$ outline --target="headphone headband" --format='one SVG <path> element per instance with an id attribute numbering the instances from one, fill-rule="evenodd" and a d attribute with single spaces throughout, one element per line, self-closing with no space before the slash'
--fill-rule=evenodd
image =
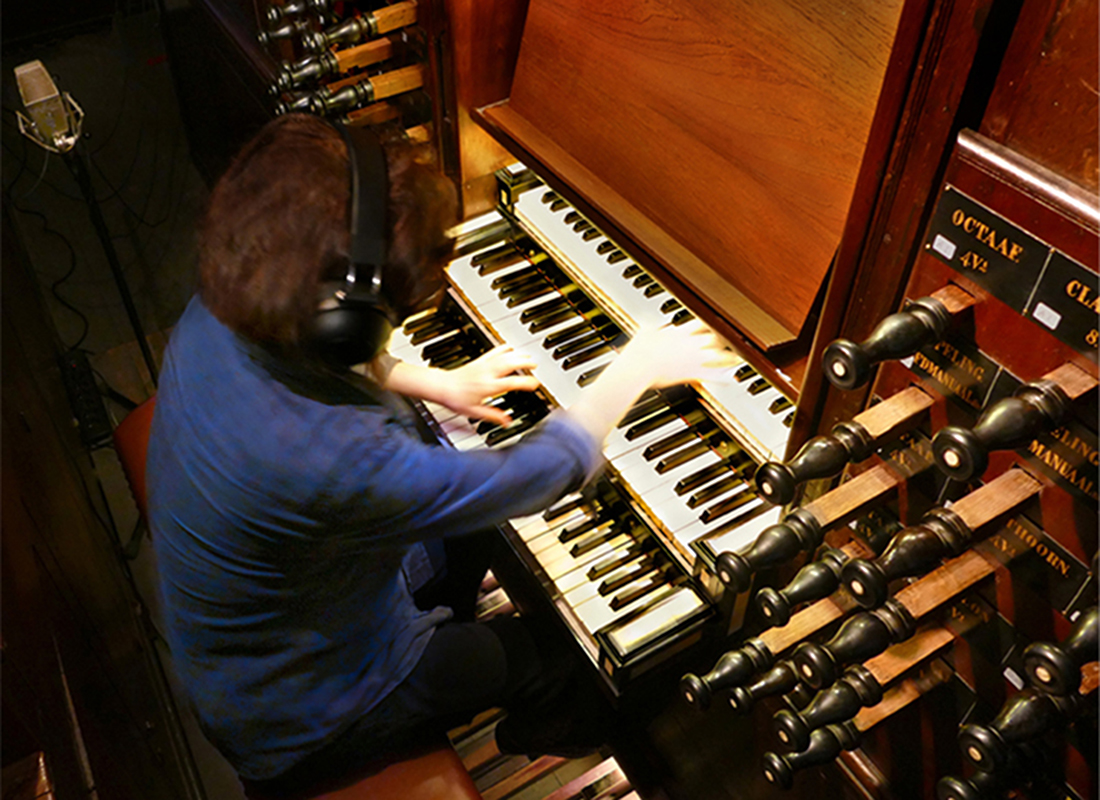
<path id="1" fill-rule="evenodd" d="M 359 272 L 359 267 L 371 265 L 379 275 L 387 259 L 387 224 L 388 182 L 387 165 L 384 151 L 375 133 L 367 128 L 353 128 L 340 124 L 336 124 L 344 139 L 348 153 L 350 187 L 348 217 L 350 237 L 348 254 L 350 263 Z"/>
<path id="2" fill-rule="evenodd" d="M 389 194 L 386 156 L 377 135 L 367 128 L 353 128 L 333 123 L 345 141 L 349 166 L 349 184 L 348 225 L 349 229 L 348 266 L 344 285 L 329 297 L 336 301 L 336 308 L 318 308 L 315 314 L 311 339 L 313 347 L 327 360 L 349 365 L 371 361 L 387 342 L 391 331 L 399 322 L 385 297 L 383 276 L 388 254 L 388 228 L 387 211 Z"/>

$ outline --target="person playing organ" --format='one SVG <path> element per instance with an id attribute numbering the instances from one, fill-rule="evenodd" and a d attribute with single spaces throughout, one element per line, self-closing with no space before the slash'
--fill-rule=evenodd
<path id="1" fill-rule="evenodd" d="M 432 400 L 465 416 L 508 424 L 508 414 L 487 401 L 503 393 L 535 390 L 527 357 L 504 346 L 450 371 L 399 362 L 381 350 L 390 327 L 435 301 L 443 285 L 442 268 L 451 252 L 456 200 L 452 186 L 405 143 L 387 143 L 372 199 L 386 218 L 383 263 L 361 263 L 353 225 L 362 185 L 363 142 L 315 117 L 292 114 L 272 120 L 243 150 L 214 188 L 200 236 L 200 289 L 174 329 L 162 372 L 148 458 L 149 504 L 167 638 L 176 670 L 204 731 L 248 783 L 267 794 L 302 790 L 316 779 L 372 764 L 496 705 L 509 710 L 496 735 L 502 752 L 573 753 L 600 744 L 608 722 L 563 655 L 550 653 L 538 628 L 521 616 L 474 622 L 474 597 L 490 555 L 495 524 L 546 508 L 593 476 L 604 438 L 643 391 L 730 373 L 732 365 L 712 334 L 689 328 L 639 332 L 577 402 L 550 415 L 512 447 L 464 452 L 426 442 L 402 396 Z M 364 284 L 384 322 L 379 339 L 331 346 L 319 331 L 325 313 L 344 310 Z M 365 377 L 348 368 L 366 357 Z"/>

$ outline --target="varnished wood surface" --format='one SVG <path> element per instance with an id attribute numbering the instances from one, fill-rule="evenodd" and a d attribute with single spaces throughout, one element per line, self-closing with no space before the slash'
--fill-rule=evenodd
<path id="1" fill-rule="evenodd" d="M 881 685 L 885 685 L 950 643 L 954 636 L 948 629 L 938 625 L 923 627 L 913 636 L 903 642 L 893 645 L 881 654 L 866 661 L 864 665 Z"/>
<path id="2" fill-rule="evenodd" d="M 1095 193 L 1100 185 L 1100 154 L 1098 150 L 1098 60 L 1097 37 L 1098 15 L 1096 2 L 1067 2 L 1063 0 L 1044 0 L 1028 4 L 1017 27 L 1002 69 L 1002 75 L 992 96 L 980 130 L 983 134 L 1036 161 Z"/>
<path id="3" fill-rule="evenodd" d="M 918 387 L 914 386 L 890 397 L 856 416 L 853 421 L 858 422 L 873 439 L 877 440 L 901 428 L 915 425 L 918 415 L 930 408 L 934 401 L 930 395 Z"/>
<path id="4" fill-rule="evenodd" d="M 967 292 L 955 284 L 949 284 L 930 295 L 943 303 L 949 314 L 953 316 L 972 306 L 977 302 L 977 298 Z"/>
<path id="5" fill-rule="evenodd" d="M 388 38 L 380 38 L 357 46 L 338 51 L 335 55 L 340 71 L 345 71 L 354 67 L 360 67 L 384 61 L 393 55 L 393 42 Z"/>
<path id="6" fill-rule="evenodd" d="M 804 506 L 824 527 L 844 518 L 858 509 L 867 505 L 885 502 L 887 494 L 896 488 L 902 479 L 886 464 L 880 464 L 840 485 Z"/>
<path id="7" fill-rule="evenodd" d="M 886 690 L 881 702 L 873 706 L 861 709 L 854 718 L 855 727 L 861 731 L 865 731 L 893 715 L 929 691 L 945 682 L 950 676 L 951 672 L 944 665 L 934 662 L 925 673 L 919 676 L 905 679 Z"/>
<path id="8" fill-rule="evenodd" d="M 453 88 L 453 108 L 448 110 L 457 147 L 456 168 L 464 217 L 475 216 L 492 208 L 496 201 L 496 185 L 492 172 L 516 160 L 471 118 L 472 109 L 500 101 L 509 94 L 528 4 L 522 0 L 445 0 L 444 4 L 451 47 L 449 51 Z"/>
<path id="9" fill-rule="evenodd" d="M 903 605 L 915 619 L 918 619 L 992 573 L 996 567 L 993 562 L 976 550 L 968 550 L 962 555 L 945 563 L 945 564 L 897 592 L 895 599 Z"/>
<path id="10" fill-rule="evenodd" d="M 1058 384 L 1071 400 L 1076 400 L 1097 386 L 1097 378 L 1071 363 L 1067 363 L 1057 368 L 1044 376 L 1045 379 L 1053 381 Z"/>
<path id="11" fill-rule="evenodd" d="M 418 5 L 416 0 L 406 0 L 406 2 L 400 2 L 387 6 L 383 6 L 371 12 L 375 20 L 376 32 L 380 34 L 388 32 L 417 23 Z"/>
<path id="12" fill-rule="evenodd" d="M 1023 470 L 1013 469 L 1002 474 L 988 483 L 965 496 L 951 506 L 951 510 L 961 518 L 971 530 L 975 531 L 1039 492 L 1042 488 L 1042 484 Z"/>
<path id="13" fill-rule="evenodd" d="M 793 615 L 789 623 L 781 628 L 773 628 L 763 632 L 759 638 L 765 643 L 773 655 L 777 655 L 815 633 L 834 621 L 841 618 L 855 607 L 855 603 L 843 594 L 839 593 L 814 603 Z"/>
<path id="14" fill-rule="evenodd" d="M 900 3 L 857 4 L 801 0 L 757 6 L 743 2 L 543 2 L 531 2 L 509 107 L 577 161 L 612 195 L 638 214 L 628 233 L 675 269 L 682 261 L 674 251 L 664 258 L 660 231 L 744 294 L 793 338 L 803 324 L 839 241 L 896 29 Z M 776 333 L 745 328 L 763 346 L 778 344 Z"/>
<path id="15" fill-rule="evenodd" d="M 383 73 L 372 77 L 370 81 L 374 88 L 374 98 L 382 99 L 406 92 L 424 86 L 424 71 L 422 65 L 417 64 Z"/>

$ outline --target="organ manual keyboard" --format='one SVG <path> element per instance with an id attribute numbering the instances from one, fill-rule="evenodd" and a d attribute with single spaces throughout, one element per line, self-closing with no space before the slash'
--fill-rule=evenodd
<path id="1" fill-rule="evenodd" d="M 586 651 L 617 690 L 651 660 L 667 657 L 670 646 L 698 637 L 701 624 L 715 615 L 715 597 L 700 580 L 702 544 L 720 540 L 722 549 L 746 543 L 778 518 L 778 510 L 758 495 L 751 479 L 759 462 L 784 451 L 792 403 L 742 360 L 724 383 L 647 392 L 605 443 L 607 467 L 597 487 L 531 519 L 514 521 L 507 531 L 510 541 L 541 582 Z M 603 235 L 583 235 L 594 229 L 553 192 L 533 183 L 516 206 L 542 209 L 544 221 L 562 221 L 554 236 L 529 225 L 504 234 L 493 213 L 465 224 L 466 238 L 477 239 L 490 230 L 489 243 L 456 259 L 447 269 L 451 294 L 441 307 L 411 320 L 390 340 L 390 353 L 404 360 L 440 367 L 456 367 L 502 342 L 532 355 L 542 386 L 536 397 L 517 393 L 502 398 L 514 419 L 508 428 L 470 421 L 433 404 L 423 406 L 442 438 L 456 448 L 504 446 L 543 417 L 551 405 L 572 405 L 638 326 L 700 324 L 659 283 Z"/>

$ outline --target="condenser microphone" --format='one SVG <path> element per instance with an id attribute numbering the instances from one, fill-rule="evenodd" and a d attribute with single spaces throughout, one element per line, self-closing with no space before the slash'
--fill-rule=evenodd
<path id="1" fill-rule="evenodd" d="M 41 61 L 35 60 L 16 67 L 14 71 L 27 116 L 17 110 L 20 132 L 51 152 L 63 153 L 71 150 L 80 137 L 84 113 L 68 93 L 61 93 Z"/>

